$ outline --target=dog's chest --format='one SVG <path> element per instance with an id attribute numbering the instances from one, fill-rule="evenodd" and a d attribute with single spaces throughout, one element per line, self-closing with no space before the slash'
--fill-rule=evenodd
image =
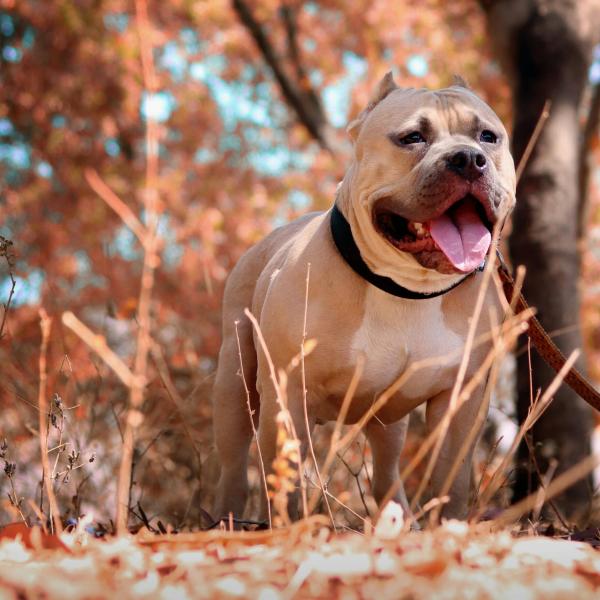
<path id="1" fill-rule="evenodd" d="M 437 392 L 440 385 L 450 372 L 454 372 L 460 358 L 459 350 L 464 345 L 464 332 L 451 329 L 446 323 L 440 299 L 422 300 L 406 300 L 397 298 L 373 287 L 369 287 L 366 296 L 364 315 L 359 327 L 354 333 L 350 344 L 353 362 L 362 354 L 365 359 L 363 375 L 358 391 L 360 395 L 377 394 L 395 381 L 412 364 L 420 368 L 402 385 L 399 395 L 408 399 L 421 399 Z M 439 361 L 431 360 L 440 357 Z"/>

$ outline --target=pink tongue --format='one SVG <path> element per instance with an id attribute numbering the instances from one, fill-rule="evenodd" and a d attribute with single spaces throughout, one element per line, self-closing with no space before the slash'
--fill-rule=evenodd
<path id="1" fill-rule="evenodd" d="M 469 201 L 460 204 L 457 208 L 451 210 L 428 223 L 431 236 L 447 258 L 458 270 L 465 272 L 471 272 L 482 263 L 491 243 L 491 234 L 482 222 L 476 210 L 474 201 Z"/>

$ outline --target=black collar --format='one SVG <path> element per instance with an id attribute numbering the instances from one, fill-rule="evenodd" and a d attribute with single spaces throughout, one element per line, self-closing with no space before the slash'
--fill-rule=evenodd
<path id="1" fill-rule="evenodd" d="M 376 287 L 392 295 L 402 298 L 415 300 L 435 298 L 447 293 L 468 279 L 474 273 L 469 273 L 462 279 L 447 288 L 440 291 L 429 293 L 423 293 L 410 290 L 399 285 L 388 277 L 379 275 L 371 271 L 363 259 L 353 237 L 350 225 L 335 203 L 331 211 L 330 225 L 333 239 L 338 250 L 343 258 L 354 271 L 364 279 Z"/>

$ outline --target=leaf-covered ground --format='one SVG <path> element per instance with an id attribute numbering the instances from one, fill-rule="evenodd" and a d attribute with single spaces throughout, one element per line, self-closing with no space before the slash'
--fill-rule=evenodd
<path id="1" fill-rule="evenodd" d="M 450 520 L 431 532 L 403 532 L 394 520 L 383 521 L 367 533 L 332 533 L 323 517 L 313 517 L 286 529 L 250 532 L 217 531 L 159 536 L 142 531 L 131 537 L 95 539 L 83 530 L 58 537 L 42 534 L 41 530 L 6 529 L 0 533 L 0 599 L 17 598 L 77 599 L 82 598 L 158 598 L 171 600 L 191 598 L 257 598 L 264 600 L 284 598 L 455 599 L 584 599 L 600 597 L 600 554 L 590 544 L 564 539 L 511 535 L 508 531 L 492 532 L 487 528 Z"/>

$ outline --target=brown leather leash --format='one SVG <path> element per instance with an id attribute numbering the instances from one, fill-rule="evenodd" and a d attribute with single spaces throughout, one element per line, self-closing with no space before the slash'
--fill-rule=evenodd
<path id="1" fill-rule="evenodd" d="M 567 359 L 548 334 L 537 318 L 533 316 L 529 321 L 529 327 L 527 334 L 535 347 L 544 360 L 557 374 L 565 363 Z M 600 394 L 587 379 L 582 376 L 576 368 L 572 367 L 564 378 L 564 382 L 594 409 L 600 412 Z M 513 301 L 515 290 L 515 283 L 507 267 L 499 255 L 498 273 L 503 286 L 504 293 L 509 303 Z M 515 312 L 522 312 L 530 307 L 520 292 L 516 299 Z"/>

